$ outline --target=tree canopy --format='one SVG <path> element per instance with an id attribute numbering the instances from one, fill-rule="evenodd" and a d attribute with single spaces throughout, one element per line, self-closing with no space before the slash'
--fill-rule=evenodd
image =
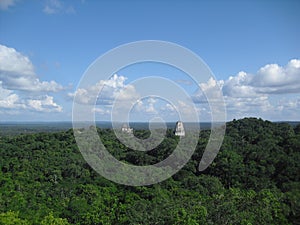
<path id="1" fill-rule="evenodd" d="M 219 153 L 211 165 L 204 172 L 199 172 L 197 168 L 209 137 L 210 130 L 200 131 L 198 145 L 191 159 L 184 168 L 167 180 L 158 184 L 140 187 L 133 187 L 116 184 L 100 176 L 85 162 L 77 147 L 72 130 L 53 132 L 44 132 L 11 136 L 0 136 L 0 224 L 55 224 L 59 225 L 74 224 L 259 224 L 300 224 L 300 125 L 293 127 L 286 123 L 275 123 L 254 118 L 246 118 L 227 123 L 225 139 Z M 105 146 L 118 160 L 137 165 L 147 165 L 155 163 L 168 156 L 176 147 L 179 137 L 175 136 L 172 130 L 168 130 L 165 138 L 161 144 L 151 151 L 145 152 L 134 151 L 126 147 L 117 139 L 111 129 L 97 129 Z M 134 135 L 143 138 L 149 137 L 149 130 L 135 130 Z"/>

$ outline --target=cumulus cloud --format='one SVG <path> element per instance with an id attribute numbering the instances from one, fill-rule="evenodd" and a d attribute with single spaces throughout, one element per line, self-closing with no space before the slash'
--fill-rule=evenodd
<path id="1" fill-rule="evenodd" d="M 268 64 L 259 69 L 256 74 L 252 74 L 244 72 L 239 72 L 236 76 L 232 76 L 227 80 L 225 81 L 222 89 L 225 96 L 238 97 L 245 97 L 245 98 L 262 96 L 260 95 L 265 94 L 277 94 L 296 93 L 300 93 L 300 60 L 296 59 L 291 59 L 286 66 L 281 66 L 277 64 Z"/>
<path id="2" fill-rule="evenodd" d="M 158 112 L 156 108 L 155 104 L 157 101 L 158 100 L 152 97 L 150 97 L 142 100 L 138 99 L 135 103 L 134 106 L 134 110 L 135 112 L 151 114 L 158 114 Z"/>
<path id="3" fill-rule="evenodd" d="M 215 79 L 211 78 L 205 83 L 200 83 L 199 86 L 200 88 L 196 91 L 192 97 L 194 102 L 199 103 L 207 103 L 208 99 L 215 102 L 220 100 L 222 97 L 222 93 L 220 89 L 222 88 L 224 83 L 221 79 L 221 81 L 216 81 Z"/>
<path id="4" fill-rule="evenodd" d="M 272 105 L 271 105 L 267 96 L 259 96 L 261 97 L 247 98 L 239 98 L 225 97 L 226 106 L 227 110 L 231 113 L 241 112 L 245 113 L 264 112 L 274 109 Z"/>
<path id="5" fill-rule="evenodd" d="M 36 74 L 35 75 L 34 67 L 32 63 L 28 57 L 20 53 L 13 48 L 10 48 L 0 44 L 0 80 L 2 83 L 3 88 L 13 90 L 31 91 L 50 92 L 56 92 L 64 89 L 62 86 L 54 81 L 40 81 Z"/>
<path id="6" fill-rule="evenodd" d="M 19 110 L 19 112 L 21 112 L 20 110 L 28 110 L 42 112 L 62 112 L 62 107 L 56 103 L 54 101 L 53 97 L 47 95 L 37 96 L 33 98 L 25 97 L 21 97 L 17 94 L 10 90 L 4 89 L 2 87 L 1 80 L 0 83 L 0 107 L 1 111 L 5 110 L 8 112 L 12 110 Z"/>
<path id="7" fill-rule="evenodd" d="M 149 120 L 148 121 L 159 118 L 163 119 L 165 121 L 175 121 L 179 119 L 177 111 L 177 107 L 156 96 L 149 96 L 144 98 L 136 100 L 133 105 L 130 111 L 130 118 L 133 118 L 134 120 L 141 121 Z M 189 109 L 184 112 L 192 113 L 191 112 L 190 107 Z M 181 103 L 176 102 L 177 106 Z M 184 105 L 187 107 L 187 104 Z"/>
<path id="8" fill-rule="evenodd" d="M 283 94 L 300 93 L 300 60 L 296 59 L 291 59 L 286 66 L 282 66 L 275 64 L 268 64 L 259 69 L 256 74 L 252 74 L 242 71 L 235 76 L 231 76 L 226 80 L 217 81 L 212 78 L 205 83 L 199 84 L 200 88 L 194 95 L 193 99 L 195 103 L 207 103 L 207 99 L 206 96 L 208 96 L 213 100 L 220 98 L 218 90 L 218 86 L 222 90 L 227 111 L 230 117 L 242 117 L 250 115 L 274 114 L 277 110 L 282 111 L 291 109 L 293 105 L 294 109 L 299 108 L 299 102 L 295 100 L 291 101 L 287 100 L 276 103 L 269 99 L 275 97 L 280 98 Z"/>
<path id="9" fill-rule="evenodd" d="M 245 98 L 258 97 L 259 95 L 258 93 L 257 95 L 255 88 L 249 85 L 249 83 L 252 77 L 247 74 L 247 73 L 242 71 L 237 74 L 237 76 L 232 77 L 232 76 L 227 80 L 225 82 L 223 81 L 224 84 L 222 88 L 223 94 L 226 96 L 232 97 Z"/>
<path id="10" fill-rule="evenodd" d="M 149 98 L 147 102 L 148 102 L 148 104 L 145 110 L 145 112 L 155 114 L 157 113 L 157 109 L 156 111 L 154 104 L 158 101 L 157 100 L 153 98 Z"/>
<path id="11" fill-rule="evenodd" d="M 25 105 L 21 103 L 18 95 L 13 93 L 8 93 L 10 94 L 6 94 L 5 97 L 1 95 L 0 94 L 0 108 L 3 109 L 16 109 L 25 108 Z M 1 88 L 0 91 L 0 92 L 2 95 L 1 90 Z"/>
<path id="12" fill-rule="evenodd" d="M 1 0 L 0 3 L 0 10 L 6 10 L 10 7 L 14 6 L 16 2 L 16 0 Z"/>
<path id="13" fill-rule="evenodd" d="M 291 93 L 300 93 L 300 60 L 294 59 L 289 62 L 286 66 L 282 67 L 276 64 L 269 64 L 261 68 L 248 84 L 255 87 L 257 92 L 264 93 L 274 94 Z"/>
<path id="14" fill-rule="evenodd" d="M 61 106 L 54 102 L 54 98 L 44 93 L 55 92 L 65 89 L 63 87 L 54 81 L 40 81 L 35 73 L 33 64 L 28 57 L 15 50 L 14 48 L 10 48 L 0 44 L 0 108 L 2 113 L 7 113 L 16 112 L 20 113 L 26 110 L 38 112 L 62 112 L 62 106 Z"/>
<path id="15" fill-rule="evenodd" d="M 278 103 L 277 109 L 281 111 L 285 109 L 291 110 L 298 109 L 300 112 L 300 97 L 297 99 L 280 99 Z"/>
<path id="16" fill-rule="evenodd" d="M 201 120 L 210 120 L 212 110 L 218 113 L 217 107 L 222 103 L 223 98 L 227 111 L 228 119 L 239 118 L 247 116 L 253 116 L 276 120 L 284 115 L 288 118 L 299 119 L 300 107 L 300 98 L 294 99 L 287 98 L 283 100 L 283 96 L 291 96 L 291 92 L 295 98 L 295 93 L 299 93 L 300 75 L 299 77 L 300 60 L 293 59 L 289 61 L 286 66 L 280 66 L 276 64 L 269 64 L 259 69 L 254 75 L 243 71 L 239 72 L 236 76 L 232 76 L 225 80 L 217 80 L 210 78 L 207 82 L 199 84 L 199 88 L 192 97 L 197 106 L 197 110 L 200 116 Z M 177 113 L 178 109 L 187 118 L 194 113 L 191 109 L 194 105 L 189 104 L 183 99 L 174 98 L 174 106 L 168 103 L 163 102 L 155 97 L 151 97 L 140 99 L 136 88 L 132 85 L 125 85 L 126 77 L 115 75 L 108 80 L 102 80 L 91 86 L 84 89 L 79 89 L 74 93 L 69 93 L 69 96 L 74 97 L 77 93 L 76 100 L 82 104 L 94 104 L 95 98 L 97 105 L 94 112 L 103 115 L 107 115 L 111 113 L 111 105 L 118 112 L 114 115 L 123 114 L 128 110 L 135 115 L 142 115 L 144 119 L 154 115 L 165 116 L 176 120 Z M 119 100 L 115 106 L 114 100 L 118 95 Z M 97 100 L 99 90 L 101 93 Z M 118 119 L 124 119 L 121 115 Z M 214 115 L 215 119 L 219 117 Z M 142 118 L 137 116 L 136 118 Z"/>
<path id="17" fill-rule="evenodd" d="M 223 84 L 222 90 L 225 96 L 236 97 L 243 97 L 247 98 L 252 97 L 257 97 L 263 95 L 265 96 L 269 94 L 279 94 L 296 93 L 300 93 L 300 60 L 296 59 L 291 59 L 286 66 L 281 66 L 277 64 L 268 64 L 259 69 L 256 74 L 252 74 L 244 72 L 240 72 L 235 76 L 231 76 L 228 80 L 224 81 L 224 86 Z"/>
<path id="18" fill-rule="evenodd" d="M 28 102 L 28 107 L 34 110 L 41 112 L 62 112 L 62 107 L 56 103 L 54 101 L 52 96 L 50 96 L 46 95 L 39 99 L 29 99 Z"/>
<path id="19" fill-rule="evenodd" d="M 126 78 L 123 76 L 119 76 L 116 74 L 107 80 L 101 80 L 94 85 L 86 88 L 81 88 L 77 89 L 75 93 L 68 93 L 68 96 L 74 98 L 74 100 L 81 104 L 94 104 L 95 99 L 97 99 L 96 104 L 101 105 L 111 105 L 116 98 L 120 101 L 130 101 L 137 98 L 138 94 L 135 89 L 134 85 L 125 85 Z"/>

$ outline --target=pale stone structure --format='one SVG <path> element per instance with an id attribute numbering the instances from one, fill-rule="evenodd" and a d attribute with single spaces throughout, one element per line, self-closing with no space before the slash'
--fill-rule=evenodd
<path id="1" fill-rule="evenodd" d="M 176 136 L 181 136 L 179 137 L 185 136 L 185 132 L 184 128 L 183 123 L 182 121 L 178 121 L 176 124 L 175 133 Z"/>
<path id="2" fill-rule="evenodd" d="M 133 128 L 130 128 L 129 125 L 125 124 L 124 123 L 121 129 L 122 132 L 125 133 L 129 134 L 133 134 Z"/>

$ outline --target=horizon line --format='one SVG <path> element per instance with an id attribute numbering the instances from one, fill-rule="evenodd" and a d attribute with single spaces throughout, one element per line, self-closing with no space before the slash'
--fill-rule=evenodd
<path id="1" fill-rule="evenodd" d="M 73 123 L 73 121 L 69 120 L 53 120 L 49 121 L 39 120 L 30 120 L 26 121 L 18 120 L 13 121 L 0 121 L 0 124 L 17 123 Z M 245 117 L 243 118 L 235 119 L 223 121 L 198 121 L 199 124 L 200 123 L 216 123 L 231 122 L 234 120 L 240 120 L 248 118 L 252 118 L 261 119 L 265 121 L 276 122 L 300 122 L 300 118 L 299 120 L 270 120 L 261 118 L 253 117 Z M 112 123 L 112 121 L 102 121 L 98 120 L 96 121 L 76 121 L 76 123 L 94 123 L 92 122 L 101 123 Z M 149 121 L 129 121 L 129 123 L 149 123 Z M 177 120 L 173 120 L 175 121 L 165 121 L 165 123 L 175 123 L 179 121 Z M 114 123 L 127 123 L 127 121 L 117 121 Z M 189 121 L 184 122 L 187 123 L 197 123 L 197 122 Z M 161 123 L 159 122 L 151 122 L 154 123 Z"/>

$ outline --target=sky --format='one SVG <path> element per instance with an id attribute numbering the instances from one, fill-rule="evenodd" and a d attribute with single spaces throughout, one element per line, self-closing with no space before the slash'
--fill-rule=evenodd
<path id="1" fill-rule="evenodd" d="M 149 86 L 142 81 L 139 88 L 136 81 L 149 76 L 163 77 L 176 85 L 187 94 L 192 101 L 200 121 L 208 121 L 212 119 L 210 106 L 204 95 L 210 95 L 217 100 L 221 97 L 215 93 L 216 89 L 221 89 L 226 109 L 226 121 L 247 117 L 258 117 L 273 121 L 300 121 L 300 31 L 299 27 L 300 15 L 300 2 L 295 0 L 279 1 L 172 1 L 114 0 L 110 1 L 82 0 L 67 1 L 59 0 L 0 0 L 0 122 L 15 121 L 72 121 L 72 108 L 75 95 L 76 104 L 84 105 L 93 103 L 93 98 L 98 99 L 93 111 L 97 120 L 109 121 L 117 99 L 121 99 L 120 105 L 114 109 L 122 114 L 122 105 L 132 105 L 129 117 L 131 121 L 148 121 L 158 116 L 167 121 L 176 121 L 179 117 L 178 110 L 181 109 L 183 114 L 194 112 L 191 108 L 190 101 L 179 98 L 174 103 L 160 95 L 169 96 L 170 89 L 162 85 L 154 85 L 152 90 L 160 89 L 157 95 L 142 97 L 141 90 Z M 78 88 L 81 80 L 91 64 L 100 56 L 121 45 L 142 40 L 158 40 L 175 43 L 190 50 L 199 56 L 211 70 L 214 76 L 200 83 L 196 83 L 184 72 L 169 65 L 153 62 L 134 64 L 101 78 L 105 75 L 99 75 L 99 80 L 89 86 Z"/>

